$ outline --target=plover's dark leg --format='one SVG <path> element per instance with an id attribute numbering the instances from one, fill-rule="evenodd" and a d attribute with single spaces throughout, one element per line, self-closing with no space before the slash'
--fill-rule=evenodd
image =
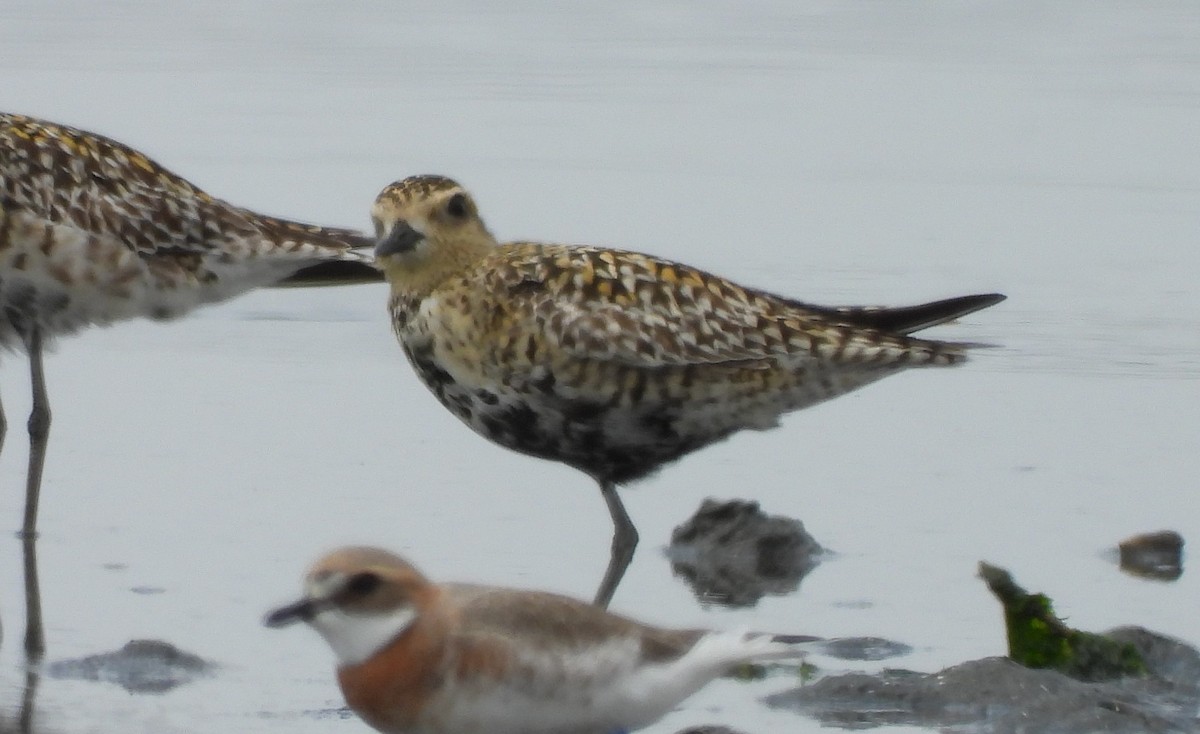
<path id="1" fill-rule="evenodd" d="M 23 695 L 19 714 L 17 732 L 31 732 L 35 731 L 33 723 L 35 712 L 35 702 L 42 672 L 39 665 L 27 665 Z"/>
<path id="2" fill-rule="evenodd" d="M 594 600 L 594 604 L 602 608 L 607 608 L 623 576 L 631 562 L 639 539 L 637 531 L 626 511 L 613 483 L 601 480 L 600 488 L 607 505 L 614 524 L 614 532 L 609 563 Z"/>
<path id="3" fill-rule="evenodd" d="M 28 422 L 28 430 L 30 438 L 30 450 L 27 477 L 25 517 L 21 535 L 26 538 L 36 537 L 37 512 L 43 468 L 51 420 L 51 413 L 46 388 L 43 366 L 41 329 L 35 325 L 29 331 L 28 345 L 32 390 L 32 407 Z"/>
<path id="4" fill-rule="evenodd" d="M 0 452 L 2 452 L 4 441 L 7 431 L 7 421 L 4 412 L 2 402 L 0 402 Z"/>
<path id="5" fill-rule="evenodd" d="M 45 651 L 45 641 L 36 549 L 36 538 L 34 533 L 27 533 L 22 540 L 23 548 L 24 578 L 26 609 L 26 625 L 24 643 L 25 652 L 31 669 L 37 668 L 33 663 L 40 661 Z"/>

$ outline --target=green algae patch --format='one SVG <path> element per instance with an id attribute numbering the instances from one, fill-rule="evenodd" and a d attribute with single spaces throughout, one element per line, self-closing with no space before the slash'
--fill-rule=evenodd
<path id="1" fill-rule="evenodd" d="M 1144 675 L 1146 671 L 1145 663 L 1133 645 L 1104 636 L 1070 628 L 1054 614 L 1052 602 L 1044 593 L 1031 594 L 1015 583 L 1008 571 L 981 561 L 978 574 L 1003 605 L 1010 659 L 1026 667 L 1053 669 L 1080 680 L 1093 681 Z"/>

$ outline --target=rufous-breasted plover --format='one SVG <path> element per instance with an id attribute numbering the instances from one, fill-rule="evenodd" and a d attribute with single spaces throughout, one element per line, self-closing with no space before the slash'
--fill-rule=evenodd
<path id="1" fill-rule="evenodd" d="M 318 631 L 336 654 L 338 680 L 348 705 L 371 726 L 387 734 L 607 734 L 638 729 L 657 720 L 701 687 L 743 662 L 799 657 L 809 637 L 658 628 L 607 612 L 591 604 L 556 594 L 468 584 L 434 584 L 401 557 L 377 548 L 351 547 L 337 550 L 319 560 L 307 574 L 302 599 L 269 613 L 265 624 L 276 628 L 303 620 Z"/>

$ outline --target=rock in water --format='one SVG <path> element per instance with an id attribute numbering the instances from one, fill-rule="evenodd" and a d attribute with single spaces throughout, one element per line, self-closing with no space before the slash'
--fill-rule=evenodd
<path id="1" fill-rule="evenodd" d="M 1195 649 L 1177 641 L 1134 626 L 1109 630 L 1105 636 L 1136 647 L 1148 667 L 1147 675 L 1100 682 L 1080 681 L 1053 670 L 1035 670 L 998 656 L 967 662 L 932 673 L 889 669 L 877 674 L 853 673 L 830 676 L 766 698 L 768 706 L 798 711 L 832 727 L 862 729 L 878 726 L 910 726 L 941 730 L 996 732 L 1054 732 L 1058 734 L 1105 734 L 1190 733 L 1200 729 L 1196 713 L 1200 700 L 1200 656 Z"/>
<path id="2" fill-rule="evenodd" d="M 798 520 L 780 516 L 767 516 L 756 502 L 741 500 L 721 501 L 707 499 L 689 521 L 675 528 L 668 551 L 674 573 L 687 581 L 699 600 L 730 606 L 752 606 L 766 594 L 782 595 L 796 591 L 802 579 L 819 561 L 823 549 Z"/>
<path id="3" fill-rule="evenodd" d="M 162 693 L 210 674 L 217 666 L 195 655 L 182 651 L 170 643 L 157 640 L 132 640 L 119 650 L 75 659 L 55 661 L 47 665 L 47 675 L 58 678 L 101 681 L 116 683 L 132 693 Z"/>
<path id="4" fill-rule="evenodd" d="M 1118 545 L 1120 564 L 1120 568 L 1127 573 L 1143 577 L 1166 581 L 1178 580 L 1182 573 L 1182 551 L 1184 543 L 1183 537 L 1175 531 L 1165 530 L 1134 536 L 1123 541 Z"/>

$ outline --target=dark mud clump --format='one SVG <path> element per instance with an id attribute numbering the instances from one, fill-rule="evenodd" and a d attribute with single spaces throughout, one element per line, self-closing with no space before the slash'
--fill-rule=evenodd
<path id="1" fill-rule="evenodd" d="M 1120 568 L 1127 573 L 1141 577 L 1164 581 L 1174 581 L 1182 575 L 1182 552 L 1185 539 L 1175 531 L 1165 530 L 1135 536 L 1122 541 L 1118 546 Z"/>
<path id="2" fill-rule="evenodd" d="M 211 675 L 216 665 L 197 656 L 180 650 L 170 643 L 156 640 L 132 640 L 119 650 L 75 659 L 55 661 L 47 664 L 46 673 L 52 678 L 103 681 L 118 684 L 131 693 L 163 693 L 201 677 Z"/>
<path id="3" fill-rule="evenodd" d="M 797 519 L 763 514 L 757 502 L 739 500 L 723 501 L 707 499 L 689 521 L 675 528 L 667 552 L 674 574 L 684 579 L 700 601 L 734 607 L 752 606 L 766 594 L 782 595 L 796 591 L 803 577 L 817 565 L 823 550 Z"/>

